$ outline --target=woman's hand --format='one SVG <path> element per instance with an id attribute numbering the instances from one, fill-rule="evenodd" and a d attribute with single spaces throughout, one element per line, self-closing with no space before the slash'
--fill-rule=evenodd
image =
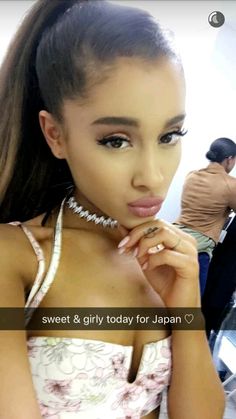
<path id="1" fill-rule="evenodd" d="M 195 239 L 171 224 L 162 220 L 156 220 L 140 225 L 129 231 L 127 236 L 118 245 L 120 253 L 128 252 L 132 251 L 136 257 L 147 279 L 153 288 L 161 297 L 167 307 L 200 307 L 199 268 L 197 255 L 197 249 Z"/>

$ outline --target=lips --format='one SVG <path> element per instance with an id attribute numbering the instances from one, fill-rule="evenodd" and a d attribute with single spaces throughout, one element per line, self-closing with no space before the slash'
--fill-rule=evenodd
<path id="1" fill-rule="evenodd" d="M 136 207 L 142 207 L 149 208 L 153 206 L 161 205 L 163 203 L 163 199 L 159 197 L 145 197 L 147 198 L 142 198 L 138 200 L 134 201 L 130 203 L 128 203 L 129 206 Z"/>
<path id="2" fill-rule="evenodd" d="M 133 214 L 140 217 L 147 217 L 155 215 L 156 213 L 160 211 L 162 203 L 163 203 L 163 199 L 159 197 L 145 197 L 127 204 L 130 211 Z"/>

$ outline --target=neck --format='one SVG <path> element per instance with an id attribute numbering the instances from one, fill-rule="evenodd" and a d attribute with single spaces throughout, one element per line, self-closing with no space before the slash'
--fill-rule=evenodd
<path id="1" fill-rule="evenodd" d="M 224 160 L 219 164 L 224 168 L 224 169 L 226 173 L 229 173 L 230 170 L 229 169 L 228 160 L 226 159 Z"/>

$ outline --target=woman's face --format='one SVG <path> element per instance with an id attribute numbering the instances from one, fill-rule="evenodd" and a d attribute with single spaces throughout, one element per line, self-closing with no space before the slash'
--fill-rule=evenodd
<path id="1" fill-rule="evenodd" d="M 107 80 L 93 88 L 89 101 L 82 105 L 75 101 L 69 100 L 64 102 L 64 112 L 65 122 L 68 128 L 68 137 L 62 145 L 62 152 L 68 163 L 77 189 L 75 195 L 79 203 L 88 209 L 100 215 L 104 213 L 117 220 L 124 226 L 130 229 L 155 217 L 144 210 L 132 210 L 128 204 L 142 198 L 155 197 L 165 200 L 169 186 L 179 164 L 181 151 L 181 132 L 183 125 L 185 109 L 185 89 L 183 75 L 178 66 L 167 59 L 153 63 L 145 63 L 139 59 L 129 58 L 120 58 Z"/>

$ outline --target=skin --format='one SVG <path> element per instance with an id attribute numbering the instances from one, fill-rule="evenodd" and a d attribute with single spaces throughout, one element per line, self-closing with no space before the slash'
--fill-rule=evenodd
<path id="1" fill-rule="evenodd" d="M 63 106 L 68 135 L 67 139 L 60 128 L 46 111 L 41 111 L 39 115 L 40 123 L 46 139 L 55 157 L 66 158 L 76 185 L 75 197 L 83 206 L 93 212 L 97 211 L 99 215 L 104 213 L 118 220 L 120 224 L 129 230 L 136 226 L 153 217 L 142 219 L 130 213 L 127 204 L 142 197 L 151 196 L 165 197 L 180 160 L 181 146 L 177 136 L 173 136 L 169 144 L 163 144 L 163 136 L 182 128 L 185 103 L 185 91 L 183 75 L 176 65 L 166 60 L 149 64 L 136 59 L 120 59 L 107 81 L 93 89 L 89 102 L 81 105 L 78 101 L 65 101 Z M 117 124 L 94 123 L 94 121 L 108 116 L 127 117 L 136 120 L 139 127 Z M 98 145 L 96 139 L 115 134 L 121 134 L 125 141 L 120 141 L 120 148 L 114 148 Z M 180 116 L 180 121 L 176 123 L 167 123 L 170 119 Z M 87 224 L 89 229 L 98 228 L 92 223 Z M 73 223 L 82 225 L 80 221 L 73 217 Z"/>
<path id="2" fill-rule="evenodd" d="M 127 203 L 146 196 L 156 196 L 165 197 L 180 160 L 180 136 L 166 135 L 181 129 L 184 121 L 185 91 L 183 75 L 179 68 L 173 62 L 166 60 L 149 64 L 136 59 L 119 59 L 118 63 L 108 80 L 95 88 L 88 102 L 82 105 L 75 101 L 64 101 L 64 116 L 67 129 L 67 139 L 63 135 L 63 131 L 58 128 L 50 114 L 42 110 L 39 115 L 41 126 L 49 146 L 56 157 L 66 158 L 76 185 L 75 197 L 86 209 L 99 214 L 106 214 L 119 221 L 121 228 L 114 232 L 106 231 L 92 223 L 87 223 L 67 210 L 64 222 L 71 226 L 78 228 L 80 225 L 91 231 L 103 230 L 102 234 L 112 236 L 113 240 L 120 234 L 129 234 L 137 239 L 127 243 L 128 251 L 140 247 L 137 259 L 141 266 L 148 261 L 150 269 L 153 264 L 169 265 L 172 261 L 174 253 L 169 250 L 177 244 L 180 230 L 163 221 L 155 222 L 160 229 L 151 245 L 163 243 L 166 248 L 159 255 L 146 255 L 150 239 L 143 239 L 143 231 L 155 217 L 141 218 L 129 212 Z M 187 245 L 181 240 L 181 259 L 178 253 L 177 266 L 181 261 L 179 282 L 175 277 L 175 270 L 168 268 L 159 268 L 150 274 L 145 273 L 153 289 L 160 295 L 167 306 L 185 306 L 199 304 L 199 299 L 196 293 L 190 304 L 187 291 L 190 286 L 188 278 L 190 274 L 197 278 L 196 262 L 182 273 L 187 257 L 184 253 L 188 251 L 188 245 L 192 243 L 191 256 L 195 256 L 195 245 L 188 236 L 183 235 Z M 108 116 L 127 117 L 135 121 L 137 126 L 98 123 L 94 122 Z M 120 134 L 124 140 L 119 143 L 120 149 L 98 145 L 97 139 Z M 159 284 L 154 280 L 159 273 Z M 179 120 L 176 124 L 168 121 Z M 195 288 L 197 293 L 197 282 Z"/>
<path id="3" fill-rule="evenodd" d="M 64 126 L 60 125 L 46 110 L 40 110 L 39 121 L 46 140 L 54 156 L 67 160 L 76 185 L 75 194 L 78 201 L 90 211 L 108 215 L 119 221 L 119 229 L 106 229 L 79 218 L 66 206 L 63 215 L 63 237 L 62 256 L 55 280 L 41 303 L 39 307 L 179 307 L 200 307 L 197 253 L 194 239 L 163 220 L 155 220 L 155 217 L 139 218 L 128 211 L 127 203 L 143 197 L 156 196 L 165 197 L 180 160 L 180 140 L 173 144 L 163 144 L 163 137 L 182 128 L 184 111 L 185 91 L 183 75 L 177 65 L 167 59 L 149 63 L 134 58 L 118 59 L 108 79 L 93 89 L 86 104 L 66 99 L 63 104 Z M 204 331 L 178 331 L 172 330 L 173 369 L 168 399 L 170 419 L 189 419 L 190 410 L 192 419 L 222 419 L 223 393 L 213 365 Z M 0 397 L 1 412 L 11 419 L 19 419 L 29 417 L 40 418 L 28 362 L 24 332 L 12 332 L 0 338 L 2 370 L 6 377 L 5 388 Z M 2 277 L 0 306 L 20 307 L 24 305 L 24 289 L 31 289 L 37 270 L 37 262 L 32 256 L 32 248 L 20 229 L 12 226 L 1 226 L 0 242 L 2 259 Z M 144 344 L 166 338 L 169 333 L 165 330 L 108 331 L 104 330 L 78 330 L 48 331 L 30 331 L 30 336 L 41 335 L 95 339 L 134 347 L 129 376 L 130 381 L 134 380 L 139 366 Z M 50 261 L 55 223 L 57 215 L 56 209 L 43 228 L 41 224 L 44 214 L 25 223 L 39 242 L 45 254 L 47 271 Z M 121 134 L 128 142 L 126 148 L 113 150 L 97 144 L 98 139 L 113 134 Z M 93 124 L 96 120 L 107 116 L 132 118 L 138 121 L 138 126 Z M 144 231 L 151 226 L 159 227 L 153 238 L 144 238 Z M 165 248 L 157 253 L 149 253 L 149 249 L 161 242 Z M 157 411 L 148 414 L 145 419 L 155 419 L 159 416 Z M 128 236 L 126 244 L 118 248 L 119 242 Z M 173 123 L 168 122 L 177 116 L 180 121 Z M 6 359 L 13 359 L 12 370 Z M 201 376 L 195 366 L 201 364 Z M 206 379 L 202 384 L 202 373 Z M 16 366 L 21 369 L 16 374 Z M 19 389 L 25 389 L 23 395 Z M 193 361 L 186 363 L 187 358 Z"/>
<path id="4" fill-rule="evenodd" d="M 235 165 L 236 159 L 236 157 L 230 157 L 226 158 L 220 163 L 224 168 L 227 173 L 230 173 L 233 169 Z"/>

